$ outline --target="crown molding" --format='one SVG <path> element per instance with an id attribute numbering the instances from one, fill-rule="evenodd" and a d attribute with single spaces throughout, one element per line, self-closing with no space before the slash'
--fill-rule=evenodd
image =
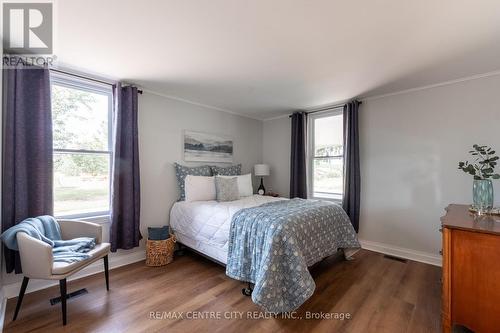
<path id="1" fill-rule="evenodd" d="M 500 75 L 500 70 L 496 70 L 498 71 L 493 71 L 480 74 L 473 75 L 452 80 L 445 81 L 437 83 L 407 89 L 393 92 L 392 93 L 388 93 L 376 95 L 361 96 L 360 99 L 364 101 L 368 101 L 403 94 L 410 93 L 423 90 L 431 89 L 444 86 L 457 84 L 462 83 L 468 81 Z"/>
<path id="2" fill-rule="evenodd" d="M 469 81 L 474 80 L 496 76 L 500 75 L 500 70 L 493 71 L 469 76 L 460 78 L 427 85 L 407 89 L 384 94 L 374 95 L 368 95 L 356 97 L 362 102 L 366 101 L 375 100 L 387 97 L 410 93 L 424 90 L 436 88 L 444 86 L 457 84 Z M 316 107 L 303 110 L 303 111 L 308 112 L 323 108 L 332 105 L 339 104 L 347 100 L 341 100 L 321 106 Z M 261 119 L 265 122 L 278 119 L 288 117 L 288 114 L 274 117 Z"/>
<path id="3" fill-rule="evenodd" d="M 484 73 L 472 75 L 452 80 L 444 81 L 432 84 L 420 86 L 393 92 L 376 95 L 368 95 L 352 96 L 362 101 L 368 101 L 404 94 L 456 84 L 468 81 L 500 75 L 500 70 L 497 70 Z M 165 98 L 197 106 L 222 112 L 229 114 L 263 122 L 289 117 L 289 113 L 273 117 L 265 118 L 254 116 L 211 105 L 198 102 L 153 90 L 145 88 L 144 86 L 138 85 L 144 92 Z M 114 81 L 119 81 L 114 78 L 104 77 L 95 73 L 81 70 L 66 64 L 60 64 L 59 68 L 67 70 L 71 72 L 84 74 L 83 73 L 91 74 L 94 77 L 105 80 Z M 298 110 L 290 110 L 290 113 L 294 111 L 299 111 L 310 112 L 348 101 L 347 98 L 330 103 Z"/>
<path id="4" fill-rule="evenodd" d="M 236 116 L 248 118 L 253 120 L 264 121 L 260 118 L 255 117 L 245 114 L 236 112 L 226 109 L 210 105 L 193 101 L 175 96 L 166 94 L 145 88 L 141 87 L 144 92 L 155 95 L 165 98 L 185 103 L 214 110 L 230 114 Z"/>

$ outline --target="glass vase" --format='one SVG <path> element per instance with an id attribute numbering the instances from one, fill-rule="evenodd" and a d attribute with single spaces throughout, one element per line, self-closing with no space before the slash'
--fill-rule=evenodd
<path id="1" fill-rule="evenodd" d="M 474 180 L 473 185 L 473 204 L 475 208 L 479 214 L 483 214 L 489 212 L 493 207 L 494 196 L 493 189 L 493 185 L 491 180 L 486 179 L 484 180 Z"/>

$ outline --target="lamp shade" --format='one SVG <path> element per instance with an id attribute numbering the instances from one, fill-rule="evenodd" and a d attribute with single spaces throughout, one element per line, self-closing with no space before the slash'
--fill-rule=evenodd
<path id="1" fill-rule="evenodd" d="M 256 176 L 269 176 L 270 174 L 270 169 L 269 165 L 265 164 L 258 164 L 254 166 L 254 172 Z"/>

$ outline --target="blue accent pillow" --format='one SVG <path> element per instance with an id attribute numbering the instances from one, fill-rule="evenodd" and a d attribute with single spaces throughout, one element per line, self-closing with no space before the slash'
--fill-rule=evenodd
<path id="1" fill-rule="evenodd" d="M 185 179 L 187 175 L 204 176 L 213 176 L 211 166 L 206 165 L 197 167 L 189 167 L 181 165 L 177 163 L 174 163 L 178 185 L 180 190 L 180 196 L 179 201 L 185 201 Z"/>
<path id="2" fill-rule="evenodd" d="M 151 240 L 164 240 L 169 238 L 169 226 L 163 226 L 161 227 L 148 227 L 148 239 Z"/>
<path id="3" fill-rule="evenodd" d="M 230 176 L 234 176 L 241 175 L 241 164 L 236 164 L 238 165 L 234 165 L 227 167 L 222 167 L 214 166 L 212 167 L 212 171 L 213 175 Z"/>

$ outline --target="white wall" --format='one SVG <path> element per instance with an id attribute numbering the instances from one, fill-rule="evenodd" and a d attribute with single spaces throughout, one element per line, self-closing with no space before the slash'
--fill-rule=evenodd
<path id="1" fill-rule="evenodd" d="M 360 151 L 362 183 L 360 239 L 416 251 L 437 255 L 441 247 L 441 236 L 438 231 L 443 210 L 449 203 L 470 203 L 472 199 L 472 179 L 457 168 L 457 162 L 468 158 L 468 151 L 474 143 L 492 145 L 500 154 L 500 75 L 478 79 L 384 97 L 364 100 L 360 110 Z M 289 160 L 282 154 L 277 155 L 273 152 L 276 148 L 274 144 L 268 145 L 269 140 L 286 142 L 290 138 L 289 118 L 280 118 L 264 122 L 264 161 L 282 170 L 289 170 Z M 288 187 L 288 180 L 284 177 L 270 179 L 272 187 L 282 189 Z M 500 182 L 495 182 L 496 202 L 500 206 Z"/>
<path id="2" fill-rule="evenodd" d="M 472 199 L 472 179 L 457 168 L 457 162 L 468 158 L 468 153 L 473 143 L 492 145 L 500 154 L 500 75 L 367 101 L 363 104 L 360 118 L 362 181 L 362 201 L 360 233 L 361 238 L 427 252 L 436 253 L 441 249 L 441 236 L 438 231 L 443 210 L 450 203 L 470 203 Z M 496 181 L 495 188 L 497 195 L 496 204 L 500 203 L 500 184 Z"/>
<path id="3" fill-rule="evenodd" d="M 291 125 L 289 117 L 265 121 L 263 125 L 263 161 L 270 165 L 270 176 L 263 180 L 267 191 L 272 191 L 278 193 L 280 196 L 289 197 L 290 169 L 290 155 Z"/>
<path id="4" fill-rule="evenodd" d="M 214 164 L 212 163 L 183 163 L 182 138 L 184 129 L 218 134 L 222 134 L 232 137 L 234 141 L 234 163 L 242 163 L 242 173 L 248 173 L 252 172 L 253 165 L 262 161 L 262 122 L 257 120 L 218 111 L 144 92 L 139 98 L 139 115 L 141 186 L 141 229 L 143 236 L 147 236 L 147 226 L 168 224 L 170 208 L 179 196 L 173 163 L 176 162 L 187 165 Z"/>

